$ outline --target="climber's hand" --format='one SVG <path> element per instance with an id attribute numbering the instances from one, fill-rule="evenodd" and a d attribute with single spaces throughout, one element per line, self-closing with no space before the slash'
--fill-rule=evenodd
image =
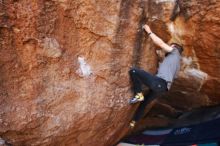
<path id="1" fill-rule="evenodd" d="M 152 32 L 150 28 L 146 23 L 143 27 L 143 28 L 147 33 L 151 33 Z"/>

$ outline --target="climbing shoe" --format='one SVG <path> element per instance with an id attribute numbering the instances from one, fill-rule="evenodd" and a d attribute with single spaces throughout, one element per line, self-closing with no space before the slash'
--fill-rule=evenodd
<path id="1" fill-rule="evenodd" d="M 144 100 L 144 97 L 142 93 L 138 93 L 134 96 L 136 97 L 131 98 L 129 102 L 131 104 L 133 104 Z"/>
<path id="2" fill-rule="evenodd" d="M 129 125 L 131 127 L 129 128 L 134 128 L 136 124 L 136 123 L 137 122 L 132 120 Z"/>

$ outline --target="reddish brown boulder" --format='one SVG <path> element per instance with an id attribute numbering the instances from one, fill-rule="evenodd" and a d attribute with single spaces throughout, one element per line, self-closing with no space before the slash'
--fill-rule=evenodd
<path id="1" fill-rule="evenodd" d="M 155 102 L 150 111 L 146 117 L 141 128 L 146 127 L 156 127 L 166 126 L 174 123 L 177 113 L 203 106 L 208 106 L 219 103 L 220 87 L 219 77 L 220 79 L 219 18 L 220 2 L 213 0 L 205 0 L 201 2 L 182 0 L 179 6 L 180 10 L 174 22 L 169 20 L 175 2 L 162 0 L 150 1 L 129 0 L 107 1 L 79 0 L 75 1 L 67 0 L 1 0 L 0 5 L 0 146 L 9 143 L 20 146 L 40 145 L 107 146 L 113 145 L 129 132 L 127 126 L 138 105 L 128 105 L 128 100 L 132 95 L 128 72 L 131 66 L 138 66 L 152 73 L 156 72 L 158 61 L 155 51 L 156 46 L 147 38 L 141 27 L 146 22 L 151 25 L 153 31 L 166 41 L 175 41 L 183 44 L 185 49 L 181 72 L 173 87 L 169 93 Z"/>

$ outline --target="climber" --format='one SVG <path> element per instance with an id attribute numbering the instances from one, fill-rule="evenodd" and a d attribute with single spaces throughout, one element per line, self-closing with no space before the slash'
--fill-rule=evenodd
<path id="1" fill-rule="evenodd" d="M 180 45 L 176 43 L 171 43 L 171 45 L 166 44 L 163 40 L 160 39 L 157 35 L 153 33 L 148 25 L 144 25 L 143 28 L 148 34 L 148 36 L 152 39 L 154 44 L 158 45 L 166 54 L 166 56 L 163 60 L 163 61 L 160 65 L 158 71 L 156 75 L 153 75 L 140 69 L 134 68 L 132 68 L 129 72 L 131 79 L 133 83 L 134 94 L 135 96 L 134 97 L 130 99 L 129 103 L 131 104 L 139 102 L 141 102 L 131 122 L 130 123 L 130 127 L 134 127 L 136 123 L 136 121 L 140 120 L 144 113 L 145 106 L 149 103 L 157 96 L 169 90 L 173 81 L 174 77 L 176 77 L 177 74 L 180 68 L 180 65 L 181 55 L 183 51 L 183 47 Z M 144 97 L 141 86 L 143 84 L 149 87 L 149 93 Z"/>

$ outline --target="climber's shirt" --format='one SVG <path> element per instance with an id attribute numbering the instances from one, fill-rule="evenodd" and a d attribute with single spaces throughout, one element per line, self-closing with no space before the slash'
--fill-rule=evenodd
<path id="1" fill-rule="evenodd" d="M 162 63 L 160 65 L 158 71 L 156 75 L 157 76 L 163 79 L 167 82 L 167 87 L 169 90 L 173 81 L 174 77 L 176 77 L 178 72 L 180 68 L 180 64 L 181 56 L 178 50 L 179 49 L 174 48 L 164 59 Z"/>

